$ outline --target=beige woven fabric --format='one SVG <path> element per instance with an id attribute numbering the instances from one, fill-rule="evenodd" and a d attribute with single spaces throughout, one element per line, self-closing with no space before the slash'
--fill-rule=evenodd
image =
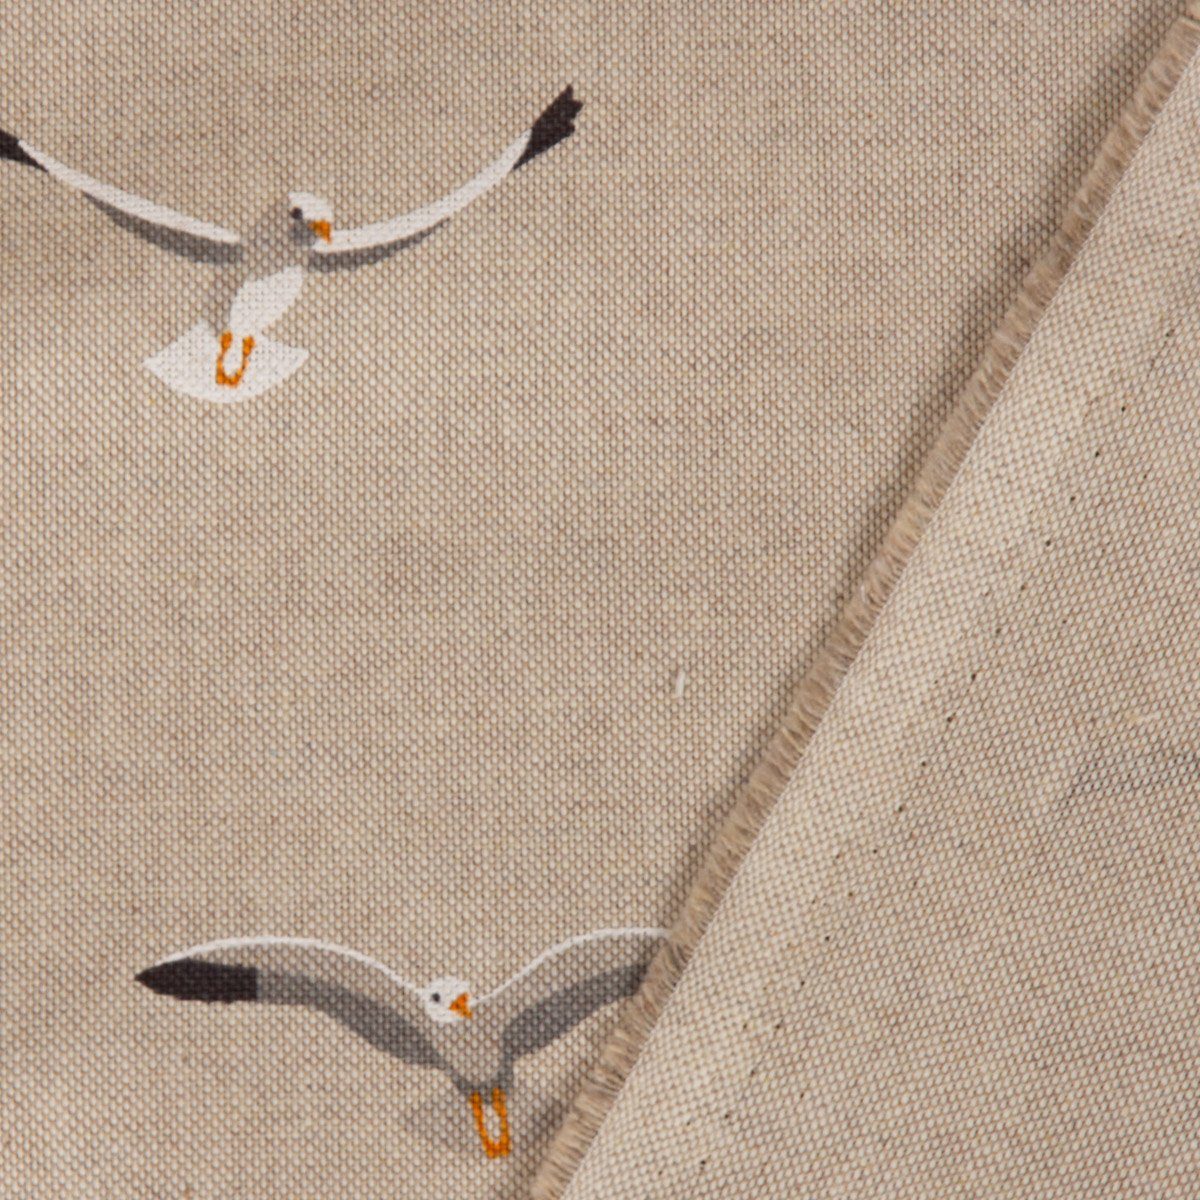
<path id="1" fill-rule="evenodd" d="M 1194 463 L 1200 436 L 1200 236 L 1193 208 L 1200 181 L 1200 21 L 1183 22 L 1150 90 L 1188 64 L 1019 358 L 962 467 L 727 894 L 566 1195 L 570 1197 L 904 1197 L 1187 1198 L 1198 1192 L 1199 957 L 1193 888 L 1200 842 L 1196 656 L 1200 491 Z"/>
<path id="2" fill-rule="evenodd" d="M 136 986 L 133 975 L 168 953 L 211 938 L 272 932 L 345 943 L 420 981 L 450 972 L 487 989 L 555 941 L 590 929 L 669 922 L 721 820 L 872 553 L 974 361 L 1177 7 L 1173 0 L 1088 3 L 511 5 L 507 4 L 10 4 L 0 29 L 0 124 L 76 168 L 183 210 L 242 229 L 292 186 L 322 191 L 349 224 L 401 211 L 439 194 L 484 162 L 568 82 L 585 104 L 576 135 L 412 250 L 378 265 L 315 279 L 279 331 L 312 353 L 302 372 L 258 400 L 220 408 L 172 395 L 140 365 L 195 321 L 209 272 L 128 235 L 38 172 L 0 161 L 0 412 L 3 461 L 0 753 L 4 846 L 1 1194 L 33 1198 L 518 1196 L 615 1016 L 610 1007 L 518 1067 L 511 1157 L 483 1157 L 465 1106 L 440 1076 L 399 1065 L 314 1015 L 179 1005 Z"/>

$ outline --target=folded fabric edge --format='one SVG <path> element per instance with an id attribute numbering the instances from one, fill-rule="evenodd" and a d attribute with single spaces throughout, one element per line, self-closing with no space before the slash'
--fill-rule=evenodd
<path id="1" fill-rule="evenodd" d="M 800 760 L 805 747 L 849 669 L 1028 341 L 1125 171 L 1200 44 L 1200 0 L 1190 0 L 1169 31 L 1078 188 L 1050 245 L 1030 270 L 958 400 L 886 536 L 826 643 L 800 683 L 783 723 L 740 795 L 710 850 L 663 947 L 650 968 L 638 993 L 629 1001 L 543 1160 L 531 1189 L 532 1200 L 560 1200 L 635 1063 L 646 1040 L 739 867 Z"/>

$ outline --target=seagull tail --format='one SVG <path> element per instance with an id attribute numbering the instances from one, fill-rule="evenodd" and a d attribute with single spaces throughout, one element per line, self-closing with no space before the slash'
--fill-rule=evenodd
<path id="1" fill-rule="evenodd" d="M 286 379 L 301 367 L 309 355 L 306 350 L 282 344 L 264 336 L 242 338 L 235 347 L 229 333 L 220 338 L 206 322 L 198 322 L 182 336 L 144 362 L 144 367 L 174 391 L 190 398 L 226 403 L 251 399 Z"/>

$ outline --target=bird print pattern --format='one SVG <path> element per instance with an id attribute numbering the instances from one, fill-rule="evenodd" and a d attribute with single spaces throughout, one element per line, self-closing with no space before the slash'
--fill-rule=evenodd
<path id="1" fill-rule="evenodd" d="M 204 318 L 160 352 L 146 359 L 143 366 L 178 393 L 196 399 L 223 402 L 249 399 L 282 382 L 302 366 L 309 352 L 265 337 L 265 332 L 295 304 L 310 273 L 365 265 L 417 242 L 511 174 L 571 135 L 581 106 L 569 86 L 495 159 L 455 191 L 412 212 L 357 228 L 338 228 L 330 202 L 310 192 L 292 191 L 284 202 L 270 208 L 246 235 L 190 216 L 102 182 L 72 168 L 15 135 L 0 130 L 0 158 L 39 170 L 80 193 L 117 224 L 164 249 L 217 267 Z"/>
<path id="2" fill-rule="evenodd" d="M 566 940 L 546 950 L 504 983 L 480 996 L 468 982 L 449 975 L 422 986 L 410 983 L 378 960 L 341 946 L 301 937 L 237 938 L 207 943 L 170 956 L 135 976 L 150 991 L 184 1000 L 307 1007 L 330 1017 L 385 1054 L 413 1066 L 441 1071 L 465 1100 L 476 1136 L 487 1158 L 503 1158 L 511 1153 L 513 1138 L 507 1102 L 516 1061 L 551 1044 L 592 1013 L 634 993 L 667 931 L 656 928 L 602 929 Z"/>

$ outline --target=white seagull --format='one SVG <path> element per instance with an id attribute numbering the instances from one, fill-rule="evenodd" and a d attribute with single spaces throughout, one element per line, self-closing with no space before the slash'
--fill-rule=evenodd
<path id="1" fill-rule="evenodd" d="M 197 399 L 226 402 L 254 397 L 291 375 L 307 359 L 307 351 L 268 339 L 264 334 L 297 300 L 308 272 L 355 266 L 376 261 L 418 240 L 521 167 L 574 132 L 574 119 L 582 106 L 568 86 L 541 115 L 492 162 L 456 190 L 430 204 L 391 219 L 355 228 L 337 229 L 329 201 L 303 190 L 289 193 L 285 202 L 268 210 L 245 237 L 225 227 L 197 219 L 102 182 L 71 168 L 20 138 L 0 130 L 0 158 L 34 167 L 83 194 L 115 222 L 164 248 L 219 267 L 205 317 L 165 349 L 145 360 L 144 366 L 175 391 Z"/>
<path id="2" fill-rule="evenodd" d="M 509 1155 L 512 1143 L 507 1102 L 515 1061 L 550 1044 L 595 1011 L 633 993 L 667 931 L 657 928 L 602 929 L 566 940 L 540 954 L 508 980 L 482 996 L 458 977 L 446 976 L 421 986 L 408 982 L 385 965 L 352 949 L 308 938 L 270 936 L 213 941 L 177 953 L 136 975 L 137 980 L 155 992 L 182 999 L 215 1002 L 250 1002 L 307 1007 L 331 1017 L 380 1050 L 411 1065 L 441 1070 L 467 1101 L 481 1146 L 490 1159 Z M 487 1107 L 492 1109 L 496 1131 L 489 1130 Z"/>

